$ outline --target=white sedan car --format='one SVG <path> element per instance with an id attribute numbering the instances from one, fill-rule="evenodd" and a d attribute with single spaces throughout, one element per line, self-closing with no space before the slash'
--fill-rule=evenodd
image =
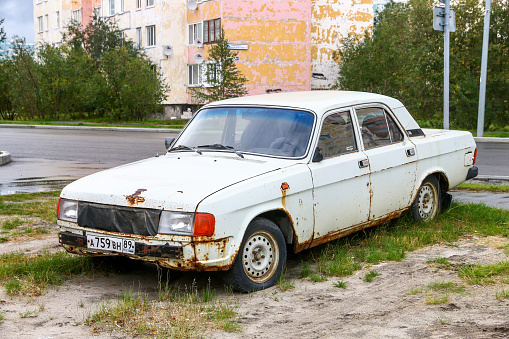
<path id="1" fill-rule="evenodd" d="M 251 96 L 212 103 L 200 109 L 176 140 L 171 140 L 165 155 L 103 171 L 73 182 L 62 191 L 58 209 L 59 239 L 67 251 L 91 256 L 120 255 L 151 262 L 176 270 L 222 270 L 227 283 L 237 290 L 252 291 L 273 286 L 285 267 L 288 251 L 298 252 L 399 216 L 409 209 L 417 221 L 430 221 L 450 199 L 447 190 L 476 175 L 474 140 L 469 132 L 437 130 L 422 130 L 398 100 L 376 94 L 340 91 L 313 91 Z"/>

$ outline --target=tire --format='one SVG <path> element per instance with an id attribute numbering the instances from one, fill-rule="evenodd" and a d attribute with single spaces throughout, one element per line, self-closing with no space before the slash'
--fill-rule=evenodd
<path id="1" fill-rule="evenodd" d="M 244 235 L 243 240 L 236 258 L 232 267 L 224 276 L 225 283 L 236 291 L 251 292 L 261 290 L 273 286 L 281 275 L 286 264 L 287 253 L 285 240 L 283 234 L 276 224 L 269 220 L 264 218 L 255 218 L 249 225 Z"/>
<path id="2" fill-rule="evenodd" d="M 439 183 L 435 176 L 428 176 L 424 181 L 420 187 L 418 191 L 417 195 L 412 205 L 412 214 L 414 219 L 418 222 L 427 222 L 433 220 L 438 214 L 440 210 L 441 201 L 440 196 L 440 190 Z"/>

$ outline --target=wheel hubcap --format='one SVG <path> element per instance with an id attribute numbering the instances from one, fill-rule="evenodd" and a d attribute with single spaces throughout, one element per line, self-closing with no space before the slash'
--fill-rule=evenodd
<path id="1" fill-rule="evenodd" d="M 249 279 L 254 282 L 261 283 L 266 281 L 271 278 L 275 271 L 276 271 L 279 257 L 279 250 L 275 239 L 271 234 L 263 231 L 258 231 L 251 235 L 247 240 L 243 249 L 242 260 L 243 269 Z"/>
<path id="2" fill-rule="evenodd" d="M 419 214 L 422 220 L 426 220 L 430 219 L 434 216 L 436 212 L 437 198 L 437 194 L 435 188 L 431 184 L 427 184 L 420 188 L 418 205 L 419 209 Z"/>

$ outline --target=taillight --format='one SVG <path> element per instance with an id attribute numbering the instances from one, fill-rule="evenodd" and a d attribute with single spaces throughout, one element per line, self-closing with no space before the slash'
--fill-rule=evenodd
<path id="1" fill-rule="evenodd" d="M 477 153 L 477 149 L 475 149 L 473 160 L 473 164 L 477 163 L 476 162 Z"/>
<path id="2" fill-rule="evenodd" d="M 196 213 L 194 223 L 194 236 L 210 236 L 214 234 L 215 226 L 215 219 L 214 215 L 206 213 Z"/>

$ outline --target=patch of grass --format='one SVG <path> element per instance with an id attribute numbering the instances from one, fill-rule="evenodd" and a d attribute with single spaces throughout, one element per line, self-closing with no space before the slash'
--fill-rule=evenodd
<path id="1" fill-rule="evenodd" d="M 505 299 L 509 299 L 509 290 L 500 290 L 496 292 L 496 299 L 499 300 Z"/>
<path id="2" fill-rule="evenodd" d="M 323 282 L 328 280 L 326 276 L 319 274 L 311 274 L 309 277 L 311 281 L 316 282 Z"/>
<path id="3" fill-rule="evenodd" d="M 2 236 L 4 237 L 0 237 L 0 243 L 8 242 L 9 241 L 9 237 Z"/>
<path id="4" fill-rule="evenodd" d="M 454 282 L 435 282 L 427 285 L 427 286 L 419 288 L 414 288 L 407 292 L 407 295 L 416 295 L 423 294 L 425 297 L 425 304 L 432 305 L 444 304 L 449 302 L 451 293 L 460 293 L 460 294 L 465 292 L 465 286 L 461 284 Z"/>
<path id="5" fill-rule="evenodd" d="M 441 214 L 432 222 L 417 224 L 408 213 L 390 223 L 386 223 L 319 246 L 307 252 L 307 260 L 316 262 L 318 274 L 341 277 L 350 275 L 367 263 L 372 264 L 377 264 L 383 261 L 399 261 L 403 259 L 406 253 L 432 244 L 441 243 L 451 244 L 466 234 L 475 234 L 480 236 L 499 235 L 509 238 L 509 211 L 500 209 L 492 208 L 482 204 L 461 204 L 453 202 L 451 208 Z"/>
<path id="6" fill-rule="evenodd" d="M 202 290 L 201 297 L 202 302 L 207 302 L 211 301 L 215 299 L 217 295 L 216 291 L 210 287 L 211 280 L 210 277 L 207 286 Z"/>
<path id="7" fill-rule="evenodd" d="M 465 286 L 454 282 L 435 282 L 435 283 L 428 284 L 426 288 L 431 291 L 446 293 L 463 293 L 465 290 Z"/>
<path id="8" fill-rule="evenodd" d="M 17 217 L 16 218 L 4 221 L 3 226 L 2 224 L 2 229 L 7 230 L 11 230 L 17 228 L 17 227 L 22 225 L 24 221 Z"/>
<path id="9" fill-rule="evenodd" d="M 438 319 L 438 323 L 442 325 L 447 325 L 448 323 L 448 321 L 440 317 Z"/>
<path id="10" fill-rule="evenodd" d="M 381 275 L 381 273 L 380 273 L 375 270 L 371 270 L 365 275 L 364 280 L 364 281 L 368 282 L 372 282 L 375 277 Z"/>
<path id="11" fill-rule="evenodd" d="M 430 294 L 426 296 L 426 298 L 425 303 L 429 305 L 435 305 L 448 303 L 450 299 L 449 296 L 450 295 L 443 295 L 439 296 Z"/>
<path id="12" fill-rule="evenodd" d="M 20 318 L 34 318 L 38 317 L 39 313 L 36 311 L 31 311 L 27 310 L 27 311 L 19 313 Z"/>
<path id="13" fill-rule="evenodd" d="M 347 288 L 347 284 L 343 280 L 339 280 L 332 285 L 335 287 L 345 289 Z"/>
<path id="14" fill-rule="evenodd" d="M 509 244 L 507 244 L 498 248 L 501 249 L 505 251 L 506 255 L 508 255 L 509 257 Z"/>
<path id="15" fill-rule="evenodd" d="M 307 262 L 302 261 L 302 269 L 300 275 L 303 278 L 309 277 L 311 274 L 311 269 L 309 267 L 309 263 Z"/>
<path id="16" fill-rule="evenodd" d="M 478 184 L 474 184 L 464 183 L 455 187 L 454 190 L 479 191 L 477 192 L 509 192 L 509 185 L 498 185 Z"/>
<path id="17" fill-rule="evenodd" d="M 126 333 L 136 337 L 175 338 L 201 338 L 212 330 L 221 330 L 227 332 L 240 332 L 243 328 L 236 322 L 237 316 L 236 307 L 224 302 L 204 302 L 197 297 L 199 293 L 194 286 L 181 288 L 165 286 L 159 293 L 159 298 L 154 300 L 145 294 L 135 294 L 130 291 L 125 291 L 119 295 L 116 303 L 110 301 L 100 306 L 97 311 L 87 317 L 86 323 L 94 327 L 94 333 L 103 331 L 110 332 L 122 328 Z"/>
<path id="18" fill-rule="evenodd" d="M 286 278 L 285 274 L 286 272 L 282 273 L 276 282 L 276 284 L 282 292 L 295 288 L 294 284 Z"/>
<path id="19" fill-rule="evenodd" d="M 423 290 L 422 288 L 413 288 L 407 292 L 407 295 L 415 295 L 420 294 L 424 291 Z"/>
<path id="20" fill-rule="evenodd" d="M 459 276 L 463 279 L 469 284 L 486 285 L 490 284 L 494 284 L 498 282 L 507 282 L 509 277 L 509 261 L 505 261 L 497 263 L 488 265 L 467 265 L 460 267 L 458 272 Z"/>
<path id="21" fill-rule="evenodd" d="M 5 286 L 7 294 L 25 294 L 40 295 L 48 285 L 59 285 L 66 279 L 74 275 L 91 272 L 96 270 L 92 260 L 87 257 L 71 255 L 65 252 L 58 252 L 53 254 L 47 253 L 36 255 L 25 255 L 21 253 L 15 253 L 5 254 L 0 256 L 0 282 Z"/>
<path id="22" fill-rule="evenodd" d="M 0 311 L 0 325 L 5 319 L 5 313 L 2 311 Z"/>
<path id="23" fill-rule="evenodd" d="M 436 257 L 438 258 L 431 259 L 426 262 L 431 265 L 442 269 L 451 269 L 452 267 L 452 265 L 448 259 L 443 257 Z"/>
<path id="24" fill-rule="evenodd" d="M 52 192 L 31 193 L 0 196 L 0 215 L 8 215 L 31 216 L 40 218 L 48 222 L 55 223 L 56 221 L 56 209 L 60 192 L 61 191 L 54 191 Z"/>

